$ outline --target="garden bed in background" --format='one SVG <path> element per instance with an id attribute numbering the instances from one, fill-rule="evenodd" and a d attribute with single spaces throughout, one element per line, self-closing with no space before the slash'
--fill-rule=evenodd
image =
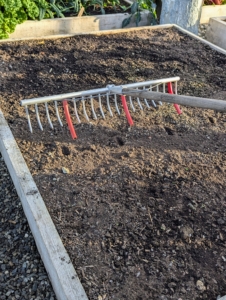
<path id="1" fill-rule="evenodd" d="M 27 21 L 21 24 L 17 25 L 16 29 L 14 33 L 10 34 L 10 38 L 15 39 L 22 38 L 39 37 L 57 35 L 61 35 L 66 34 L 71 35 L 79 33 L 85 33 L 94 31 L 107 30 L 118 29 L 122 28 L 122 24 L 123 20 L 129 17 L 129 13 L 119 13 L 115 14 L 97 15 L 92 16 L 72 17 L 61 18 L 51 19 L 46 19 L 39 21 Z M 139 26 L 145 26 L 149 25 L 151 20 L 151 16 L 149 12 L 145 11 L 146 12 L 141 12 L 141 21 L 139 22 Z M 132 27 L 136 27 L 136 22 L 133 17 L 130 24 L 126 26 L 127 28 Z"/>
<path id="2" fill-rule="evenodd" d="M 123 13 L 121 8 L 117 8 L 117 13 L 114 13 L 114 9 L 110 10 L 111 11 L 106 10 L 107 14 L 97 14 L 96 10 L 93 13 L 89 7 L 90 15 L 82 16 L 78 16 L 74 17 L 69 15 L 64 18 L 46 19 L 39 21 L 35 20 L 34 22 L 30 20 L 16 26 L 16 30 L 8 37 L 14 39 L 36 37 L 50 36 L 55 35 L 61 35 L 66 34 L 70 35 L 79 33 L 83 33 L 95 31 L 106 30 L 118 29 L 122 28 L 122 22 L 131 15 L 127 12 Z M 202 7 L 202 10 L 200 22 L 201 24 L 208 23 L 210 18 L 213 17 L 226 16 L 226 5 L 207 5 Z M 150 12 L 146 10 L 141 12 L 141 20 L 138 24 L 140 28 L 140 26 L 147 26 L 151 24 L 153 20 Z M 133 16 L 131 22 L 126 26 L 127 28 L 136 27 L 136 23 L 135 16 Z M 125 1 L 128 5 L 132 3 L 131 1 Z"/>
<path id="3" fill-rule="evenodd" d="M 215 18 L 211 18 L 209 24 L 206 34 L 207 40 L 220 47 L 226 50 L 226 15 L 223 17 Z"/>
<path id="4" fill-rule="evenodd" d="M 202 11 L 201 16 L 200 23 L 209 23 L 209 19 L 213 17 L 217 17 L 226 16 L 226 5 L 206 5 L 202 7 Z"/>
<path id="5" fill-rule="evenodd" d="M 82 115 L 82 107 L 79 112 L 83 123 L 76 126 L 79 139 L 72 141 L 66 127 L 60 128 L 51 108 L 51 115 L 55 129 L 51 132 L 46 121 L 43 132 L 39 131 L 36 121 L 32 119 L 34 134 L 29 133 L 24 110 L 18 103 L 21 99 L 103 87 L 110 83 L 120 84 L 176 76 L 182 77 L 177 87 L 180 94 L 226 99 L 225 76 L 226 56 L 211 49 L 206 45 L 174 29 L 145 30 L 97 36 L 91 35 L 52 40 L 23 41 L 0 44 L 1 66 L 1 88 L 0 105 L 45 202 L 50 214 L 82 282 L 89 299 L 177 299 L 181 298 L 202 299 L 214 299 L 219 295 L 226 295 L 225 266 L 226 242 L 225 186 L 226 130 L 225 114 L 219 112 L 183 107 L 183 114 L 178 116 L 171 105 L 164 105 L 156 110 L 152 108 L 132 114 L 136 125 L 129 129 L 124 116 L 102 119 L 88 123 Z M 62 171 L 62 167 L 70 170 L 66 175 Z"/>

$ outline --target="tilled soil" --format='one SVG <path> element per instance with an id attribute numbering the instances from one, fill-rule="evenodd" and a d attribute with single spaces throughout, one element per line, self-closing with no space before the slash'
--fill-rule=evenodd
<path id="1" fill-rule="evenodd" d="M 8 43 L 0 45 L 1 65 L 1 107 L 45 201 L 52 218 L 90 299 L 215 299 L 219 295 L 226 295 L 225 269 L 226 253 L 225 177 L 225 148 L 226 144 L 225 115 L 219 112 L 183 107 L 183 114 L 178 116 L 171 105 L 166 104 L 156 110 L 152 108 L 131 113 L 136 125 L 129 129 L 124 115 L 88 122 L 82 117 L 83 124 L 75 125 L 79 138 L 73 141 L 65 125 L 61 130 L 51 110 L 55 131 L 50 131 L 46 120 L 43 133 L 39 131 L 36 121 L 32 120 L 34 134 L 29 133 L 24 111 L 19 104 L 20 99 L 69 92 L 105 86 L 110 83 L 119 84 L 176 76 L 182 77 L 177 87 L 180 94 L 226 99 L 225 83 L 226 57 L 175 30 L 145 30 L 136 32 L 105 36 L 82 36 L 57 40 Z M 62 173 L 62 167 L 69 171 Z"/>

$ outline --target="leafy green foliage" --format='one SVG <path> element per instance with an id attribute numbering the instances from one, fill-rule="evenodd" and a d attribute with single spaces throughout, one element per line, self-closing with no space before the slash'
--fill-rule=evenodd
<path id="1" fill-rule="evenodd" d="M 130 17 L 124 19 L 122 23 L 122 28 L 123 28 L 130 24 L 132 16 L 131 14 Z"/>
<path id="2" fill-rule="evenodd" d="M 77 15 L 83 7 L 85 15 L 89 11 L 93 11 L 97 10 L 104 14 L 106 8 L 111 7 L 115 8 L 119 7 L 123 10 L 127 9 L 126 7 L 120 4 L 120 0 L 0 0 L 0 39 L 8 38 L 10 33 L 14 32 L 17 24 L 20 24 L 27 20 L 41 20 L 47 18 L 62 18 L 69 15 Z M 137 10 L 137 6 L 135 3 L 132 9 L 134 12 Z M 139 21 L 140 17 L 138 13 L 137 21 Z"/>
<path id="3" fill-rule="evenodd" d="M 39 11 L 37 6 L 34 1 L 28 0 L 0 0 L 0 38 L 7 38 L 9 34 L 10 33 L 11 33 L 15 30 L 16 26 L 16 25 L 21 23 L 29 18 L 33 19 L 37 18 Z"/>
<path id="4" fill-rule="evenodd" d="M 81 9 L 83 6 L 84 8 L 85 13 L 91 6 L 93 11 L 95 11 L 96 7 L 97 9 L 98 7 L 103 15 L 105 13 L 103 0 L 49 0 L 52 11 L 56 14 L 57 17 L 65 17 L 65 14 L 72 14 L 77 15 Z"/>
<path id="5" fill-rule="evenodd" d="M 103 2 L 103 6 L 104 8 L 111 7 L 116 11 L 117 8 L 119 8 L 124 11 L 128 9 L 130 7 L 126 7 L 126 6 L 121 4 L 120 0 L 104 0 Z"/>
<path id="6" fill-rule="evenodd" d="M 122 28 L 123 28 L 130 24 L 133 16 L 134 20 L 135 18 L 136 26 L 138 26 L 140 21 L 141 21 L 141 10 L 149 10 L 151 15 L 150 25 L 156 25 L 157 23 L 157 16 L 155 8 L 154 1 L 152 0 L 138 0 L 134 2 L 133 3 L 130 8 L 131 10 L 131 15 L 127 18 L 123 20 L 122 24 Z"/>

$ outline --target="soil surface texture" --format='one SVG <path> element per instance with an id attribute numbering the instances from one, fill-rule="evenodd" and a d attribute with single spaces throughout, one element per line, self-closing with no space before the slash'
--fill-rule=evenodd
<path id="1" fill-rule="evenodd" d="M 0 44 L 0 66 L 1 86 L 0 105 L 26 161 L 89 298 L 93 300 L 128 299 L 132 300 L 157 299 L 215 299 L 226 294 L 226 197 L 225 193 L 226 151 L 226 118 L 224 113 L 194 108 L 182 107 L 183 114 L 178 115 L 172 105 L 165 104 L 156 108 L 146 108 L 142 99 L 142 111 L 134 99 L 136 111 L 131 113 L 134 123 L 134 127 L 129 127 L 120 104 L 121 116 L 117 115 L 112 104 L 113 118 L 109 116 L 104 100 L 102 102 L 106 118 L 102 119 L 97 99 L 93 100 L 98 119 L 93 121 L 89 101 L 85 101 L 90 122 L 85 119 L 81 104 L 78 108 L 82 123 L 78 124 L 70 106 L 78 139 L 72 140 L 65 121 L 61 103 L 58 108 L 65 127 L 60 127 L 55 114 L 53 105 L 49 105 L 50 116 L 55 130 L 50 129 L 42 105 L 38 106 L 44 131 L 40 131 L 35 117 L 34 106 L 29 107 L 34 134 L 29 133 L 25 111 L 19 103 L 23 99 L 104 87 L 108 84 L 121 84 L 177 76 L 181 78 L 178 84 L 178 94 L 226 99 L 226 56 L 173 29 L 163 30 L 144 30 L 127 33 L 95 36 L 86 35 L 54 40 L 41 40 Z"/>

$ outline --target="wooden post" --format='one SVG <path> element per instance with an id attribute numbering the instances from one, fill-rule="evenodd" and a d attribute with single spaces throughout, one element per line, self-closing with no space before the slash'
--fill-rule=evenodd
<path id="1" fill-rule="evenodd" d="M 199 24 L 201 15 L 201 11 L 203 0 L 164 0 L 162 3 L 161 15 L 160 20 L 160 24 L 176 24 L 189 31 L 195 34 L 198 34 Z"/>

